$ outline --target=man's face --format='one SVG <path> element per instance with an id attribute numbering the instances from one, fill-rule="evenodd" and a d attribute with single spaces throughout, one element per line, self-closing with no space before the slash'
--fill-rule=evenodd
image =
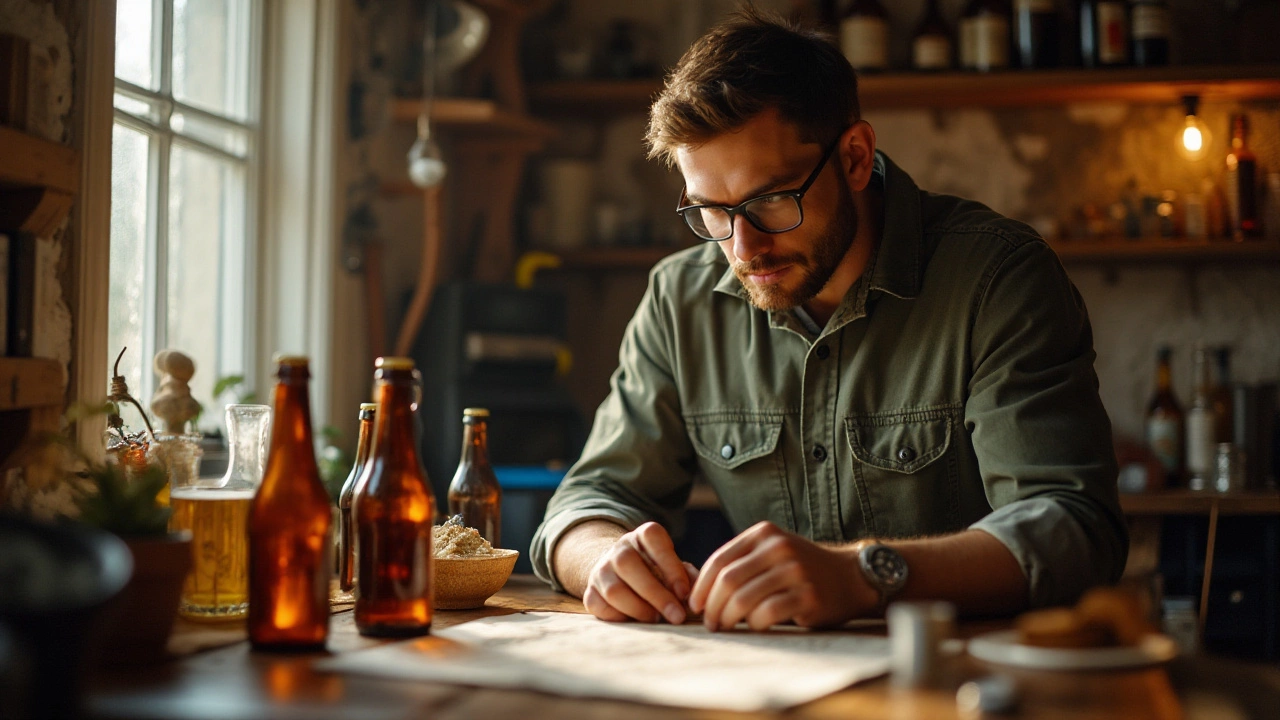
<path id="1" fill-rule="evenodd" d="M 741 216 L 735 219 L 733 236 L 719 244 L 755 306 L 768 311 L 790 309 L 809 302 L 826 286 L 855 239 L 858 217 L 850 189 L 840 169 L 841 158 L 838 151 L 829 158 L 802 201 L 804 219 L 799 227 L 776 235 L 761 231 Z M 755 196 L 799 188 L 822 157 L 823 146 L 801 142 L 796 127 L 779 119 L 775 111 L 767 111 L 748 122 L 741 130 L 717 137 L 695 148 L 682 148 L 676 158 L 686 181 L 687 202 L 735 205 Z"/>

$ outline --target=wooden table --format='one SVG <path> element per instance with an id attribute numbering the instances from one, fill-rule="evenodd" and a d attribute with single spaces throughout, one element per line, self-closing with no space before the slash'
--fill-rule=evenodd
<path id="1" fill-rule="evenodd" d="M 317 672 L 310 665 L 319 655 L 281 656 L 251 653 L 245 641 L 148 668 L 103 670 L 92 682 L 88 699 L 89 717 L 98 719 L 165 720 L 214 718 L 224 720 L 243 718 L 324 720 L 328 718 L 379 720 L 386 718 L 595 718 L 649 720 L 684 718 L 886 718 L 896 720 L 958 718 L 953 690 L 896 691 L 883 679 L 859 685 L 780 714 L 748 714 L 659 707 L 616 701 L 572 699 L 539 693 L 384 680 Z M 1178 719 L 1183 717 L 1183 696 L 1213 691 L 1245 711 L 1240 717 L 1264 717 L 1280 705 L 1280 671 L 1200 658 L 1179 661 L 1167 669 L 1089 673 L 1013 672 L 1023 696 L 1019 718 Z M 444 628 L 474 619 L 528 610 L 584 612 L 579 601 L 553 592 L 531 577 L 517 576 L 481 611 L 438 611 L 433 627 Z M 350 611 L 334 615 L 329 647 L 333 654 L 349 653 L 381 643 L 357 635 Z M 975 661 L 966 661 L 957 678 L 990 672 Z M 962 633 L 972 635 L 1007 623 L 962 624 Z"/>

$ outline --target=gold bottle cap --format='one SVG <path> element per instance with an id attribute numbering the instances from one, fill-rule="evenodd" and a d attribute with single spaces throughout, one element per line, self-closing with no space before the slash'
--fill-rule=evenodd
<path id="1" fill-rule="evenodd" d="M 369 402 L 371 403 L 361 403 L 359 408 L 361 412 L 366 411 L 376 411 L 378 406 L 377 403 Z"/>
<path id="2" fill-rule="evenodd" d="M 415 363 L 412 358 L 404 357 L 378 357 L 375 362 L 375 368 L 386 370 L 411 370 L 415 369 Z"/>
<path id="3" fill-rule="evenodd" d="M 485 408 L 466 408 L 463 412 L 464 417 L 488 418 L 490 415 L 490 411 Z"/>
<path id="4" fill-rule="evenodd" d="M 273 358 L 273 362 L 278 366 L 301 367 L 305 368 L 309 366 L 309 358 L 306 356 L 277 353 Z"/>

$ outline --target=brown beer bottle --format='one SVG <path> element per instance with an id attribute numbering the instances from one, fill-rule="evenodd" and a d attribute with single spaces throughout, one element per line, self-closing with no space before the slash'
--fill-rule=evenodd
<path id="1" fill-rule="evenodd" d="M 248 632 L 254 650 L 323 650 L 329 631 L 329 579 L 331 571 L 331 514 L 329 498 L 320 480 L 313 446 L 308 393 L 309 370 L 307 358 L 282 356 L 276 359 L 278 381 L 275 389 L 273 426 L 264 479 L 251 504 L 248 519 L 249 549 L 249 589 Z"/>
<path id="2" fill-rule="evenodd" d="M 372 456 L 357 486 L 353 504 L 356 531 L 357 597 L 354 614 L 358 632 L 371 636 L 411 636 L 429 633 L 432 616 L 432 526 L 436 504 L 416 446 L 413 410 L 415 391 L 414 364 L 410 358 L 385 357 L 377 359 L 375 376 L 378 405 Z"/>
<path id="3" fill-rule="evenodd" d="M 352 507 L 354 496 L 358 482 L 369 461 L 373 439 L 374 423 L 377 405 L 373 403 L 361 403 L 358 417 L 359 421 L 358 442 L 355 463 L 342 488 L 339 497 L 339 547 L 338 570 L 339 584 L 342 591 L 349 592 L 353 590 L 355 583 L 355 552 L 354 521 Z"/>
<path id="4" fill-rule="evenodd" d="M 449 515 L 461 514 L 466 526 L 474 528 L 494 547 L 499 547 L 501 522 L 501 489 L 488 459 L 487 432 L 488 410 L 481 408 L 466 408 L 463 414 L 463 438 L 461 458 L 448 490 Z"/>

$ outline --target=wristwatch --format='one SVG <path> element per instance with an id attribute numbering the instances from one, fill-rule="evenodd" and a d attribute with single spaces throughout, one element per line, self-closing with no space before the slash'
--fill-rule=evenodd
<path id="1" fill-rule="evenodd" d="M 872 542 L 862 546 L 858 553 L 859 566 L 866 581 L 879 592 L 878 612 L 883 612 L 888 604 L 905 586 L 908 576 L 908 567 L 902 555 L 889 546 Z"/>

